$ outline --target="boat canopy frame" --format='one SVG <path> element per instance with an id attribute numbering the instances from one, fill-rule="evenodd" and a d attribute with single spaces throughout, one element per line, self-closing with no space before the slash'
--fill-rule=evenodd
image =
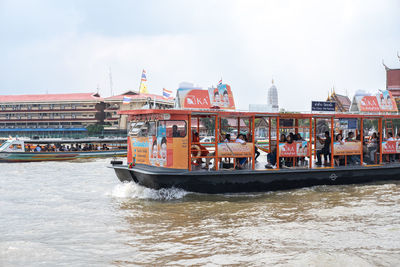
<path id="1" fill-rule="evenodd" d="M 295 134 L 300 129 L 307 129 L 308 133 L 309 150 L 306 157 L 309 157 L 308 168 L 312 169 L 312 159 L 315 160 L 317 153 L 317 121 L 322 120 L 329 121 L 329 131 L 331 140 L 330 145 L 330 166 L 327 168 L 334 168 L 334 152 L 335 120 L 352 119 L 357 119 L 357 125 L 360 129 L 358 134 L 361 142 L 361 148 L 358 154 L 348 154 L 351 155 L 360 155 L 361 165 L 364 163 L 363 154 L 364 128 L 364 120 L 378 120 L 379 146 L 379 165 L 382 165 L 382 159 L 384 154 L 382 149 L 383 133 L 387 127 L 385 121 L 400 120 L 400 114 L 385 113 L 373 114 L 337 113 L 329 113 L 325 114 L 319 113 L 280 113 L 258 112 L 216 110 L 178 109 L 161 110 L 157 109 L 147 109 L 143 110 L 131 110 L 119 111 L 119 114 L 125 115 L 129 115 L 129 120 L 168 120 L 172 114 L 177 115 L 186 115 L 188 124 L 187 128 L 188 142 L 188 168 L 191 172 L 193 159 L 198 158 L 210 158 L 214 159 L 215 170 L 219 170 L 219 162 L 221 157 L 218 157 L 218 143 L 223 142 L 221 139 L 221 119 L 226 118 L 237 118 L 237 132 L 240 133 L 240 119 L 245 118 L 250 121 L 248 126 L 254 153 L 250 159 L 251 165 L 251 169 L 255 171 L 255 159 L 254 150 L 256 146 L 255 133 L 255 120 L 261 118 L 268 121 L 268 139 L 269 141 L 268 152 L 271 153 L 272 141 L 272 121 L 276 120 L 276 170 L 279 170 L 280 153 L 279 152 L 279 138 L 281 129 L 288 128 L 295 129 Z M 204 117 L 215 119 L 214 142 L 200 143 L 214 146 L 214 154 L 205 156 L 192 156 L 192 145 L 200 142 L 193 142 L 192 123 L 192 119 L 197 119 L 197 129 L 199 129 L 199 118 Z M 281 120 L 294 119 L 294 126 L 284 126 L 280 124 Z M 299 125 L 299 120 L 308 121 L 308 125 Z M 344 153 L 345 158 L 349 155 Z"/>

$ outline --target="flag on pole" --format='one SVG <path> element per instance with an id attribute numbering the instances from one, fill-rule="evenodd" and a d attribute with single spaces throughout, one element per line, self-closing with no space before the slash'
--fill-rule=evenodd
<path id="1" fill-rule="evenodd" d="M 147 81 L 146 75 L 146 71 L 144 69 L 142 72 L 141 81 L 144 82 L 142 81 Z"/>
<path id="2" fill-rule="evenodd" d="M 218 83 L 218 85 L 221 85 L 222 83 L 222 77 Z"/>
<path id="3" fill-rule="evenodd" d="M 124 96 L 123 99 L 123 104 L 129 104 L 131 101 L 131 97 Z"/>
<path id="4" fill-rule="evenodd" d="M 146 71 L 144 70 L 143 69 L 141 77 L 141 81 L 139 90 L 139 94 L 146 94 L 148 93 L 147 86 L 147 82 Z"/>
<path id="5" fill-rule="evenodd" d="M 168 98 L 170 98 L 172 94 L 172 91 L 170 90 L 166 90 L 168 89 L 163 88 L 163 97 Z"/>

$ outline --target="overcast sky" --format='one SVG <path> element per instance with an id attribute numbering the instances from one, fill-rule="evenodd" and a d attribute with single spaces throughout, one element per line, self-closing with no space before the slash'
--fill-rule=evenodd
<path id="1" fill-rule="evenodd" d="M 188 81 L 205 88 L 217 84 L 221 78 L 232 87 L 237 106 L 242 109 L 248 109 L 249 104 L 266 104 L 267 92 L 273 78 L 277 87 L 280 106 L 288 110 L 297 111 L 309 110 L 311 100 L 325 100 L 329 90 L 334 86 L 336 92 L 352 96 L 356 90 L 376 91 L 385 87 L 385 71 L 382 65 L 382 58 L 389 67 L 400 68 L 400 62 L 396 55 L 400 48 L 400 1 L 367 1 L 301 1 L 203 0 L 199 1 L 181 0 L 116 1 L 104 0 L 73 1 L 35 0 L 0 0 L 0 94 L 66 93 L 71 92 L 96 92 L 98 86 L 102 97 L 110 96 L 109 68 L 112 72 L 114 94 L 138 89 L 142 69 L 147 70 L 148 86 L 151 93 L 161 94 L 162 88 L 175 90 L 181 81 Z"/>

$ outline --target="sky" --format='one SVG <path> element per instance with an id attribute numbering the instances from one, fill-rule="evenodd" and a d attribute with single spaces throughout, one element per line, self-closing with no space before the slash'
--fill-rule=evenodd
<path id="1" fill-rule="evenodd" d="M 326 100 L 329 90 L 352 97 L 358 89 L 373 93 L 385 88 L 386 78 L 382 59 L 389 68 L 400 68 L 400 62 L 396 54 L 400 51 L 400 0 L 357 1 L 341 0 L 336 1 L 238 0 L 150 0 L 146 1 L 122 0 L 72 0 L 64 1 L 42 0 L 0 0 L 0 95 L 25 94 L 99 92 L 104 98 L 111 95 L 109 74 L 111 69 L 114 95 L 130 90 L 138 90 L 142 69 L 147 71 L 149 93 L 162 94 L 162 87 L 175 91 L 183 80 L 205 88 L 216 85 L 220 79 L 231 85 L 237 108 L 246 110 L 250 104 L 265 104 L 267 100 L 267 91 L 273 79 L 277 88 L 280 107 L 292 111 L 309 111 L 313 100 Z"/>

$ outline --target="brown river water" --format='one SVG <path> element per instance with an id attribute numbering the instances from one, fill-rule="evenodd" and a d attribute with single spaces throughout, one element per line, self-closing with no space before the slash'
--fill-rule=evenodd
<path id="1" fill-rule="evenodd" d="M 153 190 L 132 184 L 123 184 L 118 181 L 112 169 L 107 168 L 109 160 L 102 159 L 88 162 L 53 162 L 10 164 L 0 164 L 0 266 L 400 266 L 400 183 L 392 182 L 377 184 L 337 186 L 324 186 L 276 192 L 210 195 L 187 192 L 179 189 Z"/>

